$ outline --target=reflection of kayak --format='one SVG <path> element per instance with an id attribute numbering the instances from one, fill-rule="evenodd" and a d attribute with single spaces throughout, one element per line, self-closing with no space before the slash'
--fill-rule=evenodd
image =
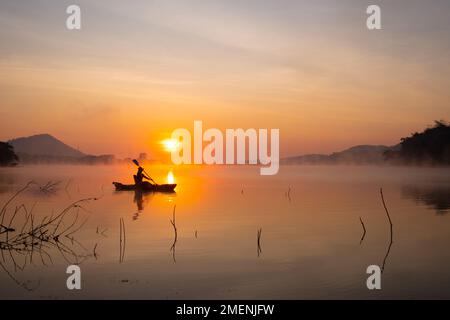
<path id="1" fill-rule="evenodd" d="M 174 190 L 177 185 L 178 184 L 165 184 L 155 185 L 147 182 L 143 182 L 141 186 L 137 187 L 135 184 L 127 185 L 117 182 L 113 182 L 114 185 L 116 189 L 116 191 L 127 191 L 134 190 L 146 192 L 174 192 Z"/>

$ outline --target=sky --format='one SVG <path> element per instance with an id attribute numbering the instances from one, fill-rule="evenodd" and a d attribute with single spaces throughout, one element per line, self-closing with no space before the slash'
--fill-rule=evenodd
<path id="1" fill-rule="evenodd" d="M 204 128 L 280 128 L 280 156 L 289 156 L 310 153 L 329 153 L 360 144 L 397 144 L 400 138 L 422 129 L 439 119 L 449 120 L 450 102 L 450 1 L 425 1 L 405 0 L 377 1 L 228 0 L 76 1 L 81 8 L 82 30 L 70 31 L 66 29 L 66 9 L 73 1 L 24 1 L 0 0 L 0 141 L 46 132 L 85 152 L 93 154 L 113 153 L 120 157 L 134 156 L 145 151 L 155 158 L 162 152 L 159 142 L 177 128 L 193 129 L 193 120 L 202 120 Z M 368 30 L 366 9 L 369 4 L 378 4 L 381 8 L 382 30 Z"/>

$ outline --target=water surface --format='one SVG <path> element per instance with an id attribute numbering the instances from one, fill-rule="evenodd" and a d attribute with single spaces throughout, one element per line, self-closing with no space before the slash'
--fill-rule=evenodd
<path id="1" fill-rule="evenodd" d="M 155 180 L 164 184 L 171 170 L 178 186 L 175 194 L 140 194 L 114 191 L 112 181 L 131 182 L 134 166 L 30 166 L 0 169 L 0 205 L 31 179 L 42 186 L 49 181 L 61 182 L 50 193 L 42 192 L 34 185 L 15 199 L 8 207 L 9 220 L 14 209 L 23 204 L 28 210 L 33 207 L 36 218 L 58 213 L 76 200 L 92 197 L 99 199 L 84 204 L 69 214 L 64 224 L 69 225 L 79 213 L 79 222 L 89 219 L 73 236 L 75 241 L 65 238 L 61 240 L 73 255 L 50 246 L 43 255 L 36 251 L 31 258 L 21 253 L 2 250 L 0 277 L 0 299 L 18 298 L 37 299 L 121 298 L 130 299 L 301 299 L 450 298 L 449 251 L 450 237 L 450 174 L 448 169 L 387 167 L 315 166 L 281 166 L 278 176 L 259 176 L 259 167 L 188 167 L 148 166 L 147 169 Z M 382 291 L 369 291 L 366 286 L 366 267 L 372 264 L 383 266 Z M 69 291 L 66 287 L 66 268 L 71 263 L 80 263 L 82 274 L 82 291 Z M 393 223 L 393 242 L 387 256 L 390 240 L 389 224 L 380 197 L 381 186 Z M 126 243 L 120 246 L 120 218 L 124 220 Z M 171 221 L 175 204 L 175 222 L 177 229 L 177 240 L 174 247 L 174 231 Z M 23 223 L 24 213 L 14 218 L 14 224 Z M 361 243 L 363 230 L 359 218 L 363 219 L 367 232 Z M 257 244 L 257 230 L 262 229 L 259 251 Z"/>

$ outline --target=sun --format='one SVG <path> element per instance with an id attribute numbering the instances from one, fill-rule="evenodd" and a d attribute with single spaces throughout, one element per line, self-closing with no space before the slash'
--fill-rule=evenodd
<path id="1" fill-rule="evenodd" d="M 171 152 L 178 150 L 180 143 L 175 139 L 166 139 L 161 142 L 163 145 L 165 150 Z"/>

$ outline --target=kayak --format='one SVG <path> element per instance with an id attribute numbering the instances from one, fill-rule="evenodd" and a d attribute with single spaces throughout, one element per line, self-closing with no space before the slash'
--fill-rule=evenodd
<path id="1" fill-rule="evenodd" d="M 132 191 L 137 190 L 135 191 L 152 192 L 174 192 L 174 190 L 177 185 L 178 184 L 152 184 L 148 182 L 143 182 L 141 186 L 139 187 L 138 187 L 134 184 L 132 184 L 128 185 L 117 182 L 113 182 L 114 185 L 116 189 L 116 191 Z"/>

